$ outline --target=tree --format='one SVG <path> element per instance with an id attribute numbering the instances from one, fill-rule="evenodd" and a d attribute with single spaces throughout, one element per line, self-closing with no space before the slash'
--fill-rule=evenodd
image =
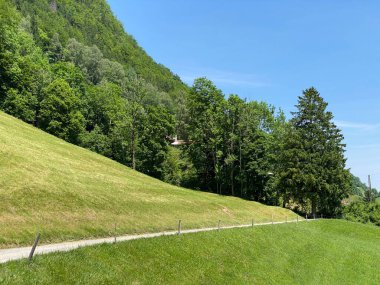
<path id="1" fill-rule="evenodd" d="M 169 147 L 168 150 L 165 161 L 162 165 L 163 171 L 163 179 L 165 182 L 173 184 L 178 186 L 182 186 L 187 188 L 191 188 L 195 186 L 197 177 L 196 176 L 196 170 L 189 159 L 184 151 L 179 147 Z"/>
<path id="2" fill-rule="evenodd" d="M 33 124 L 37 125 L 38 107 L 39 103 L 42 99 L 42 89 L 50 83 L 50 67 L 46 58 L 39 47 L 36 46 L 31 35 L 19 26 L 19 16 L 8 1 L 1 1 L 0 4 L 0 99 L 0 107 L 8 113 Z"/>
<path id="3" fill-rule="evenodd" d="M 169 146 L 166 138 L 173 135 L 175 125 L 173 116 L 164 108 L 160 107 L 149 106 L 146 109 L 145 121 L 140 132 L 140 138 L 136 156 L 137 160 L 137 169 L 142 172 L 156 178 L 163 179 L 164 177 L 164 163 L 167 158 L 169 150 Z"/>
<path id="4" fill-rule="evenodd" d="M 350 178 L 345 166 L 346 159 L 344 158 L 345 146 L 343 143 L 343 136 L 340 131 L 333 122 L 333 117 L 332 113 L 326 110 L 328 104 L 323 99 L 315 88 L 311 88 L 304 91 L 298 102 L 297 111 L 292 113 L 293 117 L 290 122 L 291 128 L 286 138 L 282 158 L 282 164 L 283 168 L 280 179 L 280 185 L 286 192 L 290 194 L 295 201 L 304 206 L 311 205 L 311 214 L 316 216 L 317 212 L 329 215 L 336 214 L 340 208 L 341 200 L 348 195 Z"/>
<path id="5" fill-rule="evenodd" d="M 240 176 L 240 180 L 242 185 L 242 194 L 247 198 L 262 202 L 269 203 L 269 199 L 271 195 L 266 187 L 268 182 L 272 177 L 267 174 L 274 171 L 274 162 L 271 155 L 275 148 L 273 132 L 274 124 L 275 120 L 274 115 L 274 108 L 269 106 L 263 102 L 257 102 L 253 101 L 246 104 L 246 106 L 242 115 L 242 120 L 240 128 L 241 138 L 241 164 L 242 172 Z"/>
<path id="6" fill-rule="evenodd" d="M 3 110 L 9 114 L 12 115 L 29 123 L 33 123 L 35 120 L 36 111 L 38 103 L 37 98 L 30 93 L 24 90 L 20 95 L 19 90 L 11 88 L 6 91 L 6 95 L 5 99 L 3 103 Z"/>
<path id="7" fill-rule="evenodd" d="M 103 75 L 102 66 L 109 66 L 102 63 L 104 59 L 102 53 L 99 48 L 95 44 L 91 47 L 86 46 L 82 44 L 75 39 L 70 39 L 67 45 L 65 53 L 65 58 L 70 61 L 74 63 L 76 66 L 80 67 L 82 71 L 86 76 L 88 83 L 91 83 L 95 85 L 101 82 Z"/>
<path id="8" fill-rule="evenodd" d="M 122 114 L 125 112 L 125 101 L 121 98 L 122 91 L 121 87 L 117 85 L 112 83 L 107 83 L 105 82 L 98 85 L 94 86 L 88 88 L 86 94 L 82 100 L 85 106 L 85 115 L 87 123 L 86 129 L 91 131 L 97 126 L 99 127 L 103 134 L 108 135 L 115 123 L 126 116 Z"/>
<path id="9" fill-rule="evenodd" d="M 142 122 L 144 114 L 143 102 L 146 95 L 146 90 L 144 84 L 144 82 L 136 77 L 131 77 L 126 87 L 125 93 L 124 95 L 128 102 L 126 110 L 127 116 L 131 119 L 129 120 L 130 140 L 130 150 L 132 165 L 131 165 L 133 169 L 136 169 L 136 155 L 139 142 L 139 131 L 142 127 Z"/>
<path id="10" fill-rule="evenodd" d="M 84 118 L 80 110 L 80 102 L 79 98 L 75 96 L 75 94 L 67 82 L 62 79 L 57 79 L 50 84 L 44 91 L 45 97 L 41 103 L 40 118 L 40 124 L 43 129 L 52 134 L 73 143 L 79 143 L 79 137 L 84 131 Z"/>
<path id="11" fill-rule="evenodd" d="M 80 68 L 75 66 L 72 62 L 63 62 L 61 61 L 50 65 L 52 70 L 53 75 L 53 79 L 64 79 L 70 86 L 75 92 L 81 96 L 85 95 L 86 91 L 86 84 L 85 77 Z"/>
<path id="12" fill-rule="evenodd" d="M 81 137 L 81 145 L 86 148 L 92 151 L 96 152 L 105 156 L 110 157 L 111 155 L 111 145 L 109 136 L 104 135 L 102 131 L 99 126 L 96 125 L 94 129 L 90 132 L 89 133 L 85 132 Z"/>
<path id="13" fill-rule="evenodd" d="M 111 61 L 107 59 L 102 59 L 100 63 L 99 70 L 100 68 L 100 79 L 108 81 L 117 84 L 121 85 L 125 81 L 126 77 L 125 72 L 123 67 L 120 63 Z"/>
<path id="14" fill-rule="evenodd" d="M 244 112 L 245 102 L 236 95 L 231 95 L 228 99 L 227 103 L 226 114 L 226 120 L 225 125 L 226 135 L 227 155 L 225 159 L 225 164 L 228 169 L 229 177 L 228 185 L 229 185 L 232 197 L 235 196 L 235 186 L 236 178 L 235 176 L 237 171 L 242 172 L 242 153 L 241 134 L 240 129 L 241 125 L 241 121 Z"/>
<path id="15" fill-rule="evenodd" d="M 111 149 L 112 151 L 111 158 L 125 165 L 131 166 L 131 153 L 130 140 L 131 136 L 130 131 L 130 124 L 131 126 L 130 117 L 126 113 L 122 113 L 120 117 L 115 121 L 113 122 L 112 127 L 108 136 L 110 140 Z"/>
<path id="16" fill-rule="evenodd" d="M 49 58 L 49 62 L 51 63 L 55 63 L 61 61 L 63 58 L 63 47 L 60 41 L 59 36 L 56 32 L 50 41 L 47 52 Z"/>
<path id="17" fill-rule="evenodd" d="M 205 78 L 200 78 L 195 80 L 189 97 L 189 117 L 191 118 L 189 124 L 189 137 L 194 143 L 189 146 L 187 150 L 193 164 L 197 170 L 200 183 L 199 186 L 202 190 L 215 191 L 221 194 L 221 176 L 223 160 L 223 139 L 224 107 L 225 102 L 223 94 L 213 83 Z"/>

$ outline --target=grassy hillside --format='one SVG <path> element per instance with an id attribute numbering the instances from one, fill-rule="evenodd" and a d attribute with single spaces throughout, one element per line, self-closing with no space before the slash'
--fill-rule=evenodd
<path id="1" fill-rule="evenodd" d="M 5 284 L 179 284 L 353 284 L 380 284 L 380 228 L 366 225 L 331 220 L 296 224 L 280 225 L 186 235 L 135 241 L 113 245 L 104 245 L 86 248 L 67 253 L 61 253 L 44 256 L 38 256 L 32 266 L 25 261 L 15 262 L 0 266 L 0 283 Z"/>
<path id="2" fill-rule="evenodd" d="M 182 219 L 184 228 L 191 228 L 215 225 L 219 219 L 225 224 L 234 224 L 249 223 L 253 217 L 258 221 L 270 221 L 272 213 L 275 220 L 283 220 L 287 217 L 294 218 L 295 214 L 287 210 L 231 197 L 224 197 L 175 187 L 144 175 L 104 157 L 65 142 L 41 131 L 10 116 L 0 112 L 0 247 L 7 247 L 22 244 L 30 244 L 37 230 L 42 231 L 42 243 L 87 237 L 106 236 L 113 232 L 115 222 L 119 234 L 130 233 L 153 232 L 176 228 L 177 219 Z"/>

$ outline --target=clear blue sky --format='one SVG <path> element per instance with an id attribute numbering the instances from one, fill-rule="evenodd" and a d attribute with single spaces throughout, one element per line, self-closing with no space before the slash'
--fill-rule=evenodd
<path id="1" fill-rule="evenodd" d="M 210 1 L 194 0 L 190 1 L 180 0 L 109 0 L 111 7 L 126 29 L 154 60 L 167 66 L 187 83 L 191 84 L 194 78 L 206 76 L 227 94 L 234 93 L 250 100 L 262 100 L 283 109 L 289 117 L 302 90 L 312 86 L 316 87 L 327 102 L 346 138 L 348 165 L 354 174 L 366 182 L 368 173 L 372 175 L 373 185 L 380 190 L 380 16 L 380 1 L 327 1 L 272 1 L 226 0 Z"/>

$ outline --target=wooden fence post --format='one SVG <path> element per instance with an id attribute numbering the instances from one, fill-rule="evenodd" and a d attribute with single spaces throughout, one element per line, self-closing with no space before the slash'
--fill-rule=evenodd
<path id="1" fill-rule="evenodd" d="M 181 220 L 179 220 L 178 225 L 178 235 L 182 234 L 181 233 Z"/>
<path id="2" fill-rule="evenodd" d="M 118 242 L 117 241 L 117 226 L 115 222 L 114 229 L 114 243 Z"/>
<path id="3" fill-rule="evenodd" d="M 29 256 L 29 262 L 31 262 L 33 258 L 34 253 L 40 239 L 40 233 L 38 233 L 35 240 L 30 253 Z"/>

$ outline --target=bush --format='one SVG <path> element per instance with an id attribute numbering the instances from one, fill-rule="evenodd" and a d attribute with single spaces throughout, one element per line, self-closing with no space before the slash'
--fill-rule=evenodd
<path id="1" fill-rule="evenodd" d="M 343 211 L 344 216 L 347 220 L 356 222 L 367 223 L 373 223 L 379 226 L 380 226 L 380 205 L 376 203 L 367 203 L 361 200 L 362 201 L 355 201 L 346 206 Z"/>
<path id="2" fill-rule="evenodd" d="M 376 203 L 371 203 L 369 207 L 370 209 L 370 221 L 375 224 L 379 226 L 380 226 L 380 204 Z"/>

